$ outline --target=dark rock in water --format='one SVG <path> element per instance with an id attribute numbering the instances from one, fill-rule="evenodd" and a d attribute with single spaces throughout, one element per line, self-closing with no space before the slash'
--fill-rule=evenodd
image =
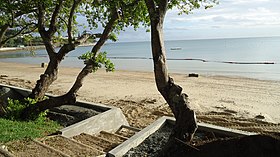
<path id="1" fill-rule="evenodd" d="M 1 78 L 9 77 L 7 75 L 0 75 L 0 79 Z"/>
<path id="2" fill-rule="evenodd" d="M 264 119 L 266 118 L 262 115 L 258 115 L 256 116 L 255 117 L 255 118 L 260 119 Z"/>
<path id="3" fill-rule="evenodd" d="M 198 77 L 199 75 L 195 73 L 191 73 L 190 72 L 189 77 Z"/>

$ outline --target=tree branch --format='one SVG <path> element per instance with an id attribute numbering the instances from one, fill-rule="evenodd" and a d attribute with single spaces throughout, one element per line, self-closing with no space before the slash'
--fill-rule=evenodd
<path id="1" fill-rule="evenodd" d="M 42 38 L 47 51 L 48 55 L 51 60 L 56 57 L 55 51 L 53 46 L 51 42 L 51 35 L 46 31 L 45 26 L 45 10 L 42 3 L 39 3 L 38 6 L 38 30 Z"/>
<path id="2" fill-rule="evenodd" d="M 75 42 L 76 43 L 72 43 L 73 39 L 72 34 L 72 25 L 73 19 L 75 12 L 76 9 L 81 1 L 82 0 L 74 0 L 73 4 L 71 8 L 70 14 L 68 20 L 67 28 L 68 38 L 68 44 L 64 44 L 61 48 L 58 53 L 57 59 L 59 60 L 57 61 L 61 61 L 64 57 L 66 54 L 75 49 L 75 47 L 80 45 Z M 85 42 L 88 38 L 87 36 L 86 38 L 80 41 L 79 43 L 81 42 Z"/>
<path id="3" fill-rule="evenodd" d="M 16 37 L 21 34 L 27 34 L 32 32 L 37 28 L 34 28 L 26 32 L 23 32 L 28 29 L 29 26 L 33 25 L 33 23 L 31 23 L 27 25 L 26 26 L 21 28 L 17 33 L 11 36 L 7 37 L 6 38 L 6 39 L 2 41 L 2 44 L 6 43 L 7 41 L 11 39 Z"/>
<path id="4" fill-rule="evenodd" d="M 56 27 L 57 18 L 62 7 L 63 1 L 64 0 L 59 0 L 58 4 L 57 4 L 53 13 L 51 19 L 48 32 L 51 37 L 54 33 L 55 33 L 57 28 Z"/>
<path id="5" fill-rule="evenodd" d="M 108 22 L 105 28 L 104 29 L 102 34 L 95 46 L 92 48 L 91 53 L 95 54 L 94 55 L 94 59 L 97 56 L 98 52 L 104 44 L 109 37 L 109 36 L 113 29 L 113 27 L 118 18 L 119 18 L 117 10 L 115 9 L 112 13 L 111 18 Z M 73 95 L 75 95 L 77 92 L 82 86 L 83 81 L 86 76 L 90 73 L 91 73 L 93 69 L 94 63 L 92 60 L 89 60 L 86 65 L 82 70 L 77 77 L 75 82 L 71 89 L 69 90 L 68 94 Z"/>
<path id="6" fill-rule="evenodd" d="M 111 18 L 107 24 L 100 38 L 96 44 L 94 46 L 91 51 L 94 55 L 95 56 L 96 56 L 98 52 L 104 44 L 109 37 L 109 36 L 113 29 L 113 26 L 115 22 L 119 17 L 117 10 L 116 8 L 113 12 L 112 10 L 112 14 Z"/>
<path id="7" fill-rule="evenodd" d="M 68 37 L 68 42 L 69 44 L 72 43 L 73 39 L 72 34 L 72 24 L 75 11 L 75 10 L 80 2 L 82 1 L 80 0 L 74 0 L 70 13 L 70 15 L 68 21 L 67 29 Z"/>

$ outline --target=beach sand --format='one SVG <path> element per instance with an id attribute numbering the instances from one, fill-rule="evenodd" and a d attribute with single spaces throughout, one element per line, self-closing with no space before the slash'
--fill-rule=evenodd
<path id="1" fill-rule="evenodd" d="M 269 131 L 279 131 L 280 115 L 280 81 L 270 81 L 236 77 L 214 76 L 199 76 L 198 78 L 190 77 L 186 74 L 171 74 L 177 84 L 183 87 L 184 92 L 188 94 L 191 107 L 195 110 L 199 121 L 201 121 L 234 128 L 240 128 L 246 130 L 246 127 L 269 123 L 271 127 Z M 155 84 L 153 72 L 118 71 L 107 73 L 101 69 L 96 73 L 89 75 L 85 80 L 84 85 L 78 93 L 78 99 L 82 100 L 110 105 L 120 107 L 131 125 L 136 127 L 143 128 L 163 115 L 172 116 L 167 104 L 157 90 Z M 45 69 L 40 67 L 40 65 L 33 65 L 13 63 L 6 63 L 0 62 L 0 83 L 5 84 L 32 89 L 40 75 Z M 80 69 L 76 68 L 70 68 L 60 67 L 58 78 L 51 86 L 48 92 L 57 95 L 66 93 L 72 85 Z"/>

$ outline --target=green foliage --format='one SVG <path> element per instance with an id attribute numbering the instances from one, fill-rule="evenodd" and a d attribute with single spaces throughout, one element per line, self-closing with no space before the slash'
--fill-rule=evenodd
<path id="1" fill-rule="evenodd" d="M 117 35 L 115 33 L 111 33 L 109 36 L 109 39 L 114 42 L 116 42 L 118 39 Z"/>
<path id="2" fill-rule="evenodd" d="M 13 120 L 19 120 L 22 118 L 20 117 L 22 112 L 25 108 L 36 104 L 37 102 L 37 100 L 29 98 L 25 98 L 23 101 L 15 100 L 8 98 L 8 104 L 5 110 L 6 111 L 5 116 L 6 119 Z M 35 119 L 37 121 L 44 121 L 46 118 L 47 110 L 43 112 L 42 112 L 38 115 L 31 115 L 29 116 L 31 120 Z"/>
<path id="3" fill-rule="evenodd" d="M 0 119 L 0 143 L 4 143 L 9 141 L 18 140 L 29 138 L 33 138 L 42 137 L 54 132 L 61 128 L 61 126 L 56 122 L 50 120 L 46 118 L 47 111 L 43 112 L 36 116 L 34 115 L 29 116 L 31 120 L 27 121 L 21 121 L 20 116 L 23 110 L 27 107 L 33 105 L 34 105 L 38 102 L 36 100 L 29 98 L 25 98 L 23 101 L 8 99 L 8 104 L 6 108 L 5 109 L 6 113 L 4 117 Z"/>
<path id="4" fill-rule="evenodd" d="M 97 54 L 99 55 L 95 56 L 96 55 L 90 52 L 88 52 L 84 54 L 83 55 L 78 57 L 79 59 L 84 60 L 85 64 L 92 64 L 93 66 L 93 72 L 96 72 L 100 67 L 101 69 L 102 65 L 104 66 L 107 72 L 110 72 L 115 70 L 114 65 L 111 61 L 111 60 L 107 58 L 107 53 L 105 52 L 101 52 Z"/>
<path id="5" fill-rule="evenodd" d="M 179 0 L 174 0 L 169 2 L 168 7 L 169 9 L 173 9 L 175 7 L 180 10 L 179 14 L 185 13 L 186 14 L 192 13 L 191 12 L 192 10 L 202 8 L 200 7 L 204 7 L 204 9 L 207 9 L 212 7 L 216 4 L 218 4 L 218 0 Z"/>
<path id="6" fill-rule="evenodd" d="M 32 29 L 33 31 L 35 26 L 34 17 L 35 17 L 34 12 L 35 5 L 33 1 L 29 0 L 0 0 L 0 34 L 0 44 L 5 44 L 5 43 L 13 38 L 22 34 L 26 34 L 30 32 Z M 13 43 L 14 41 L 10 42 Z"/>
<path id="7" fill-rule="evenodd" d="M 0 143 L 4 143 L 9 141 L 18 140 L 29 138 L 33 139 L 36 138 L 45 136 L 55 132 L 60 129 L 61 129 L 61 126 L 56 122 L 50 120 L 38 121 L 40 120 L 34 121 L 27 121 L 29 122 L 23 121 L 14 121 L 6 119 L 0 118 Z"/>
<path id="8" fill-rule="evenodd" d="M 145 1 L 143 0 L 137 1 L 139 0 L 113 0 L 107 1 L 93 0 L 93 2 L 84 4 L 84 9 L 85 10 L 81 11 L 81 14 L 86 17 L 91 29 L 94 29 L 101 26 L 104 27 L 111 17 L 112 13 L 113 14 L 117 11 L 119 15 L 119 20 L 115 23 L 114 28 L 114 32 L 118 32 L 122 30 L 127 27 L 133 27 L 135 30 L 141 26 L 147 27 L 150 23 L 149 22 L 148 12 L 145 5 Z"/>

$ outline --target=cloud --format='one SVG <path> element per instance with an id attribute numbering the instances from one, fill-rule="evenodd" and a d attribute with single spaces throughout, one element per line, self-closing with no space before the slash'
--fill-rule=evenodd
<path id="1" fill-rule="evenodd" d="M 224 0 L 225 2 L 230 3 L 234 5 L 245 4 L 251 4 L 252 2 L 255 3 L 260 3 L 269 2 L 272 0 L 253 0 L 255 1 L 247 0 Z"/>
<path id="2" fill-rule="evenodd" d="M 280 5 L 280 0 L 219 0 L 220 4 L 210 9 L 200 9 L 194 10 L 192 14 L 186 15 L 178 15 L 178 9 L 169 10 L 165 19 L 164 27 L 165 39 L 170 40 L 180 39 L 207 38 L 241 37 L 258 36 L 271 36 L 280 35 L 280 9 L 278 8 Z M 146 33 L 145 29 L 141 28 L 135 32 L 132 28 L 128 28 L 125 32 L 121 32 L 119 36 L 120 41 L 137 41 L 150 40 L 150 33 Z"/>
<path id="3" fill-rule="evenodd" d="M 280 0 L 279 2 L 271 0 L 256 0 L 252 1 L 246 0 L 221 0 L 219 5 L 213 8 L 206 10 L 199 9 L 193 12 L 193 14 L 179 16 L 177 15 L 178 11 L 176 10 L 171 11 L 167 16 L 167 19 L 165 23 L 167 28 L 171 27 L 175 29 L 181 27 L 194 28 L 198 29 L 199 28 L 203 29 L 214 28 L 234 28 L 257 27 L 271 27 L 280 26 L 280 10 L 277 8 L 280 4 Z"/>

